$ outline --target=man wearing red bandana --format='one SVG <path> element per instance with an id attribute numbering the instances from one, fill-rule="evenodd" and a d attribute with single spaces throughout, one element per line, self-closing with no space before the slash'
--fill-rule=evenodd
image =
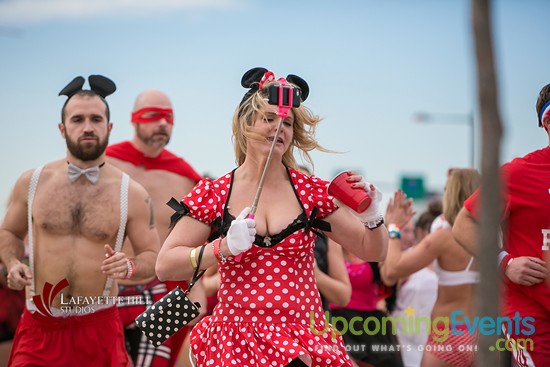
<path id="1" fill-rule="evenodd" d="M 182 199 L 195 185 L 202 178 L 185 160 L 165 149 L 170 139 L 174 123 L 174 115 L 171 102 L 167 95 L 157 90 L 146 90 L 137 97 L 131 117 L 134 128 L 133 140 L 114 144 L 108 147 L 106 152 L 108 161 L 130 175 L 135 180 L 143 185 L 149 193 L 153 203 L 156 226 L 162 244 L 169 232 L 170 217 L 173 212 L 166 204 L 171 197 Z M 135 325 L 134 319 L 145 310 L 146 306 L 130 302 L 127 304 L 119 303 L 119 310 L 125 329 L 126 343 L 128 351 L 135 367 L 166 367 L 175 365 L 183 342 L 188 332 L 188 327 L 181 330 L 156 349 L 150 344 L 142 333 Z M 161 282 L 155 277 L 142 282 L 120 282 L 119 295 L 128 296 L 129 301 L 132 296 L 142 295 L 147 302 L 155 302 L 179 284 L 184 290 L 188 286 L 183 282 Z M 200 284 L 192 289 L 190 298 L 206 306 L 204 293 Z M 124 249 L 129 246 L 125 242 Z"/>

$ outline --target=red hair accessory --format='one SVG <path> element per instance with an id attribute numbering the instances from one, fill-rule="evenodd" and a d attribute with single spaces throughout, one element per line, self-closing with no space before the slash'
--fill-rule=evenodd
<path id="1" fill-rule="evenodd" d="M 135 123 L 151 123 L 156 122 L 164 118 L 168 123 L 173 124 L 174 122 L 174 116 L 172 108 L 149 107 L 145 107 L 133 112 L 131 116 L 131 121 Z"/>
<path id="2" fill-rule="evenodd" d="M 273 73 L 267 69 L 262 67 L 256 67 L 247 71 L 243 76 L 241 80 L 241 85 L 245 88 L 250 88 L 244 95 L 239 105 L 240 106 L 255 93 L 260 89 L 261 89 L 266 82 L 273 81 L 275 78 Z M 309 87 L 306 81 L 300 77 L 290 73 L 286 78 L 280 78 L 286 80 L 287 83 L 291 83 L 297 86 L 301 90 L 300 96 L 301 102 L 304 102 L 307 98 L 309 94 Z M 239 115 L 240 117 L 240 110 Z"/>
<path id="3" fill-rule="evenodd" d="M 259 89 L 262 89 L 264 84 L 264 83 L 272 81 L 275 79 L 274 73 L 271 71 L 266 71 L 259 82 Z"/>

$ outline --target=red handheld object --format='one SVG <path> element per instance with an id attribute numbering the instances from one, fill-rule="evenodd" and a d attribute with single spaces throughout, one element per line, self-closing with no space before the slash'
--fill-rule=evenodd
<path id="1" fill-rule="evenodd" d="M 330 183 L 327 190 L 328 194 L 335 197 L 347 206 L 358 213 L 362 213 L 370 206 L 372 199 L 365 190 L 357 188 L 352 188 L 351 183 L 346 180 L 350 175 L 350 173 L 345 171 L 337 175 Z"/>
<path id="2" fill-rule="evenodd" d="M 287 105 L 285 105 L 283 99 L 284 95 L 283 90 L 285 83 L 283 80 L 279 88 L 278 111 L 277 115 L 282 119 L 284 119 L 289 116 L 288 115 L 290 109 L 292 108 L 293 104 L 293 94 L 291 89 L 291 91 L 288 95 L 289 100 Z"/>

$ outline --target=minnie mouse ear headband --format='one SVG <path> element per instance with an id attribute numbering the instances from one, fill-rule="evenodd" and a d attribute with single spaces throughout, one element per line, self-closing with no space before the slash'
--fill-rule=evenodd
<path id="1" fill-rule="evenodd" d="M 83 90 L 82 87 L 84 85 L 85 79 L 81 76 L 76 77 L 59 92 L 58 96 L 64 95 L 68 97 L 62 108 L 62 120 L 63 122 L 65 108 L 71 97 L 81 91 L 85 91 L 92 92 L 99 96 L 106 105 L 107 119 L 110 120 L 110 109 L 108 104 L 104 98 L 108 96 L 116 91 L 116 84 L 111 80 L 101 75 L 90 75 L 88 78 L 90 90 Z"/>
<path id="2" fill-rule="evenodd" d="M 244 74 L 241 80 L 241 85 L 245 88 L 250 88 L 243 97 L 239 105 L 241 105 L 256 92 L 263 87 L 263 84 L 275 80 L 274 73 L 262 67 L 257 67 L 249 70 Z M 300 77 L 292 74 L 290 74 L 286 77 L 286 81 L 295 85 L 300 89 L 301 102 L 304 102 L 307 98 L 309 94 L 309 87 L 306 81 Z"/>
<path id="3" fill-rule="evenodd" d="M 116 86 L 114 82 L 108 78 L 101 75 L 90 75 L 88 78 L 91 92 L 92 91 L 103 98 L 107 97 L 116 91 Z M 82 90 L 85 80 L 82 76 L 77 76 L 59 92 L 58 96 L 64 95 L 70 98 L 77 93 Z"/>

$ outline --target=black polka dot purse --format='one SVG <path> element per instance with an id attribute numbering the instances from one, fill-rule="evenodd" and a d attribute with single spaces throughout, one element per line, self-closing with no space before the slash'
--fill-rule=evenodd
<path id="1" fill-rule="evenodd" d="M 191 301 L 187 296 L 193 286 L 200 278 L 204 274 L 205 270 L 199 270 L 205 246 L 202 246 L 199 253 L 197 264 L 193 277 L 186 291 L 184 291 L 178 286 L 172 290 L 158 301 L 152 305 L 135 319 L 137 325 L 148 339 L 155 347 L 159 346 L 179 330 L 185 326 L 199 315 L 200 303 Z"/>

